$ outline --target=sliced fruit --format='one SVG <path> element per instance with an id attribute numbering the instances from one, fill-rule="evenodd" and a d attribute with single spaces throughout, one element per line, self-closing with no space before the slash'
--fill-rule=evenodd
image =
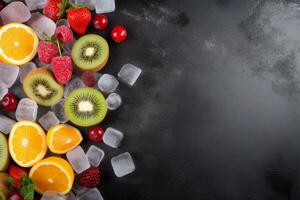
<path id="1" fill-rule="evenodd" d="M 94 71 L 98 71 L 104 67 L 107 62 L 109 55 L 109 47 L 106 40 L 100 36 L 95 34 L 89 34 L 84 36 L 77 40 L 73 46 L 72 51 L 72 58 L 74 62 L 80 69 L 85 70 Z"/>
<path id="2" fill-rule="evenodd" d="M 17 65 L 22 65 L 28 62 L 34 58 L 37 52 L 38 45 L 39 41 L 37 36 L 34 30 L 30 28 L 30 27 L 20 23 L 10 23 L 1 27 L 0 32 L 0 59 L 2 62 Z"/>
<path id="3" fill-rule="evenodd" d="M 33 181 L 35 185 L 35 189 L 37 192 L 42 194 L 47 191 L 54 191 L 62 194 L 66 194 L 71 190 L 74 180 L 74 173 L 70 164 L 65 160 L 61 158 L 57 157 L 50 157 L 36 163 L 31 169 L 29 175 L 29 176 Z"/>
<path id="4" fill-rule="evenodd" d="M 30 121 L 18 121 L 12 128 L 9 137 L 9 151 L 12 158 L 19 166 L 26 167 L 30 167 L 40 160 L 45 156 L 47 150 L 46 137 L 44 130 L 40 126 L 34 122 Z"/>
<path id="5" fill-rule="evenodd" d="M 8 182 L 8 177 L 9 177 L 8 173 L 0 172 L 0 200 L 6 200 L 11 192 L 11 187 L 10 187 L 11 185 L 9 181 Z"/>
<path id="6" fill-rule="evenodd" d="M 64 92 L 64 87 L 59 84 L 56 81 L 52 74 L 48 69 L 44 68 L 39 68 L 32 70 L 25 78 L 23 83 L 23 87 L 25 92 L 28 97 L 34 100 L 39 104 L 45 106 L 51 106 L 58 102 L 62 97 Z"/>
<path id="7" fill-rule="evenodd" d="M 6 171 L 7 168 L 9 163 L 9 157 L 8 146 L 7 139 L 4 135 L 4 134 L 0 132 L 0 171 Z"/>
<path id="8" fill-rule="evenodd" d="M 95 125 L 101 122 L 105 118 L 107 111 L 107 104 L 104 97 L 101 92 L 97 90 L 92 88 L 85 87 L 77 89 L 70 93 L 65 102 L 64 107 L 65 112 L 68 119 L 73 123 L 80 126 L 86 127 Z"/>
<path id="9" fill-rule="evenodd" d="M 51 152 L 59 154 L 63 154 L 73 149 L 79 145 L 82 142 L 83 138 L 79 130 L 74 127 L 65 124 L 61 124 L 54 127 L 49 130 L 47 134 L 47 143 L 49 148 Z"/>

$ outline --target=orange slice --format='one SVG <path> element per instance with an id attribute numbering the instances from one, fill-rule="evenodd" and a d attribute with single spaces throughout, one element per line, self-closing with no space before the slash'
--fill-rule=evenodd
<path id="1" fill-rule="evenodd" d="M 17 65 L 22 65 L 28 62 L 34 58 L 37 52 L 39 40 L 37 35 L 34 30 L 30 28 L 30 27 L 20 23 L 10 23 L 1 27 L 0 32 L 0 60 L 5 63 Z"/>
<path id="2" fill-rule="evenodd" d="M 54 127 L 49 130 L 47 134 L 47 143 L 49 148 L 51 152 L 58 154 L 63 154 L 73 149 L 77 146 L 82 142 L 83 138 L 79 130 L 74 127 L 65 124 L 61 124 Z"/>
<path id="3" fill-rule="evenodd" d="M 15 124 L 12 128 L 9 137 L 9 151 L 12 158 L 17 164 L 23 167 L 30 167 L 40 160 L 45 156 L 47 150 L 46 137 L 44 130 L 40 126 L 34 122 L 30 121 L 20 121 Z"/>
<path id="4" fill-rule="evenodd" d="M 65 160 L 61 158 L 57 157 L 49 157 L 45 159 L 38 162 L 32 167 L 30 171 L 29 176 L 33 181 L 35 186 L 35 190 L 40 193 L 42 194 L 47 191 L 54 191 L 62 194 L 66 194 L 71 190 L 74 180 L 74 173 L 70 164 Z"/>

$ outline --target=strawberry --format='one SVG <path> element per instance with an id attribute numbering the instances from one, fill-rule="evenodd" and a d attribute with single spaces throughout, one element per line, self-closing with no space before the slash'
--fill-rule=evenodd
<path id="1" fill-rule="evenodd" d="M 68 5 L 68 4 L 67 0 L 48 0 L 43 10 L 43 14 L 48 17 L 54 21 L 58 21 L 56 20 L 63 18 L 64 14 L 65 16 L 66 9 Z"/>
<path id="2" fill-rule="evenodd" d="M 12 164 L 9 168 L 9 175 L 15 180 L 15 184 L 12 186 L 17 187 L 19 187 L 21 181 L 22 175 L 23 174 L 27 175 L 28 177 L 28 171 L 27 173 L 26 169 L 13 165 Z"/>
<path id="3" fill-rule="evenodd" d="M 86 170 L 80 174 L 78 175 L 79 179 L 79 185 L 83 187 L 92 188 L 97 187 L 99 185 L 100 179 L 100 172 L 99 168 L 95 167 L 90 167 L 90 168 Z"/>
<path id="4" fill-rule="evenodd" d="M 58 57 L 54 57 L 51 62 L 52 69 L 57 81 L 61 84 L 65 85 L 66 84 L 69 82 L 72 76 L 73 68 L 72 60 L 71 57 L 67 56 L 56 56 Z"/>
<path id="5" fill-rule="evenodd" d="M 58 50 L 57 45 L 49 41 L 40 41 L 38 47 L 38 54 L 39 60 L 43 63 L 47 64 L 51 63 L 52 58 L 58 55 Z"/>
<path id="6" fill-rule="evenodd" d="M 87 28 L 91 21 L 92 17 L 91 12 L 85 7 L 78 8 L 72 7 L 67 12 L 67 19 L 71 27 L 77 34 L 82 35 L 85 33 Z"/>

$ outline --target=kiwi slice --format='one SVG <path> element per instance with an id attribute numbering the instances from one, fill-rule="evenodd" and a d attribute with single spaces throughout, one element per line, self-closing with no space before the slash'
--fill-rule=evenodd
<path id="1" fill-rule="evenodd" d="M 73 123 L 79 126 L 86 127 L 95 125 L 101 122 L 105 118 L 107 111 L 107 104 L 104 97 L 101 92 L 95 89 L 87 87 L 76 89 L 70 93 L 65 102 L 64 107 L 65 112 L 68 119 Z"/>
<path id="2" fill-rule="evenodd" d="M 6 170 L 8 166 L 9 162 L 9 157 L 8 146 L 7 139 L 4 135 L 4 134 L 0 132 L 0 170 L 1 172 Z"/>
<path id="3" fill-rule="evenodd" d="M 63 96 L 64 90 L 63 86 L 56 82 L 56 81 L 51 72 L 46 68 L 39 68 L 32 70 L 25 78 L 23 84 L 23 88 L 25 92 L 28 97 L 34 100 L 39 104 L 43 106 L 50 106 L 54 104 L 60 100 Z"/>
<path id="4" fill-rule="evenodd" d="M 90 34 L 83 36 L 76 41 L 72 48 L 72 58 L 75 64 L 82 70 L 94 71 L 98 71 L 100 70 L 104 67 L 107 62 L 109 55 L 109 47 L 106 40 L 102 37 L 98 35 L 94 34 Z"/>

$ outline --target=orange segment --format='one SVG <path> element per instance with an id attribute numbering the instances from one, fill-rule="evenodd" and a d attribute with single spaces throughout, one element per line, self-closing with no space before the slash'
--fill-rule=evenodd
<path id="1" fill-rule="evenodd" d="M 79 130 L 74 127 L 65 124 L 61 124 L 54 127 L 49 130 L 47 134 L 47 143 L 50 150 L 51 152 L 59 154 L 63 154 L 73 149 L 81 143 L 83 139 L 81 134 Z"/>
<path id="2" fill-rule="evenodd" d="M 74 173 L 70 164 L 65 160 L 61 158 L 57 157 L 50 157 L 36 163 L 31 169 L 29 175 L 29 176 L 33 181 L 34 182 L 36 191 L 42 194 L 46 191 L 53 191 L 58 192 L 62 194 L 66 194 L 67 193 L 71 190 L 74 180 Z"/>
<path id="3" fill-rule="evenodd" d="M 47 150 L 46 137 L 44 130 L 40 126 L 34 122 L 28 121 L 20 121 L 15 124 L 12 128 L 9 137 L 9 151 L 12 158 L 17 164 L 23 167 L 30 167 L 40 160 L 45 156 Z"/>
<path id="4" fill-rule="evenodd" d="M 10 23 L 0 28 L 0 58 L 3 62 L 16 65 L 22 65 L 28 62 L 33 59 L 37 52 L 38 44 L 39 41 L 37 36 L 33 29 L 23 24 L 17 23 Z"/>

